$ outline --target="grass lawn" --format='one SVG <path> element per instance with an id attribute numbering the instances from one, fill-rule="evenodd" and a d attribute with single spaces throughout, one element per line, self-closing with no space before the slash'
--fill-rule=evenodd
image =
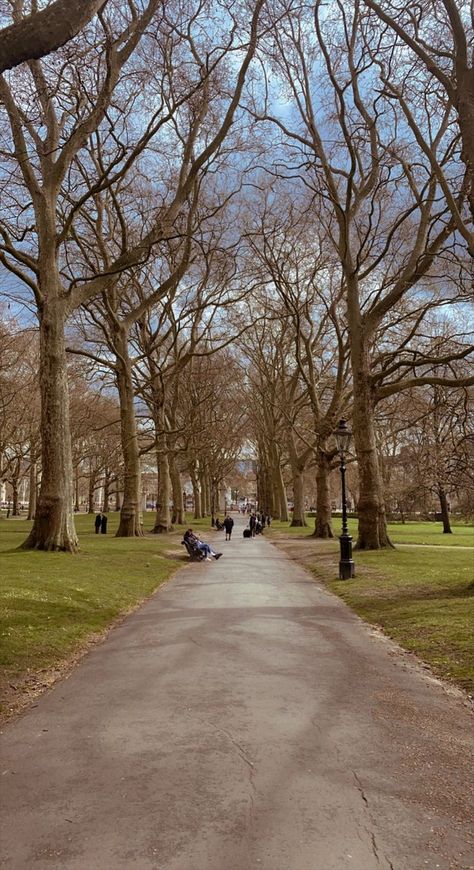
<path id="1" fill-rule="evenodd" d="M 81 551 L 78 555 L 24 551 L 16 549 L 26 537 L 31 524 L 23 519 L 0 520 L 0 697 L 4 712 L 21 704 L 21 700 L 45 684 L 53 671 L 59 669 L 108 628 L 119 616 L 133 609 L 188 560 L 181 542 L 183 527 L 168 536 L 146 536 L 141 539 L 114 538 L 118 523 L 118 514 L 110 513 L 107 536 L 94 534 L 94 516 L 76 514 L 76 527 L 79 535 Z M 210 519 L 189 522 L 196 528 L 209 529 Z M 155 519 L 151 511 L 144 516 L 145 529 L 150 530 Z"/>
<path id="2" fill-rule="evenodd" d="M 396 550 L 354 552 L 357 577 L 349 581 L 337 580 L 339 549 L 338 541 L 317 541 L 308 537 L 312 529 L 288 529 L 287 524 L 273 523 L 272 540 L 313 572 L 315 576 L 367 621 L 380 627 L 403 647 L 415 653 L 440 676 L 474 694 L 474 549 L 458 549 L 458 527 L 453 535 L 440 535 L 442 542 L 449 550 L 439 550 L 434 546 L 403 547 L 404 543 L 432 542 L 430 524 L 390 525 L 391 540 L 403 542 Z M 474 546 L 474 528 L 459 527 L 459 535 L 464 547 Z"/>
<path id="3" fill-rule="evenodd" d="M 474 547 L 474 525 L 460 523 L 452 526 L 453 534 L 443 534 L 441 522 L 406 522 L 405 524 L 399 523 L 389 523 L 388 527 L 390 538 L 394 544 L 411 544 L 435 546 L 464 547 Z M 286 523 L 282 523 L 276 520 L 272 521 L 271 528 L 279 531 L 284 530 L 290 534 L 295 535 L 307 534 L 311 535 L 314 529 L 314 518 L 307 517 L 307 528 L 291 527 Z M 350 533 L 356 541 L 357 535 L 357 519 L 349 519 L 348 524 Z M 339 536 L 341 529 L 341 518 L 337 517 L 333 519 L 333 529 L 335 534 Z"/>

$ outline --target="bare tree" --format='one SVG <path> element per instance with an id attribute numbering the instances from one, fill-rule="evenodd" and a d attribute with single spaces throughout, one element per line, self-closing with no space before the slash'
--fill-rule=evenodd
<path id="1" fill-rule="evenodd" d="M 277 8 L 283 14 L 266 47 L 267 55 L 294 104 L 294 116 L 287 112 L 283 118 L 275 114 L 275 101 L 269 98 L 265 106 L 254 112 L 263 121 L 271 121 L 281 135 L 279 164 L 269 171 L 301 179 L 325 225 L 328 240 L 339 259 L 345 291 L 353 386 L 352 416 L 359 474 L 359 547 L 375 549 L 391 545 L 387 534 L 382 480 L 378 460 L 371 379 L 372 355 L 377 337 L 390 311 L 404 298 L 415 297 L 419 284 L 431 276 L 434 265 L 450 246 L 456 223 L 443 199 L 438 179 L 427 158 L 418 161 L 419 149 L 415 140 L 399 141 L 401 110 L 384 92 L 376 61 L 367 53 L 364 27 L 366 23 L 358 1 L 349 10 L 343 2 L 335 2 L 323 15 L 320 1 L 312 5 L 313 18 L 287 4 Z M 441 162 L 449 159 L 455 138 L 445 114 L 433 115 L 428 134 L 431 149 Z"/>
<path id="2" fill-rule="evenodd" d="M 299 213 L 292 202 L 287 205 L 284 194 L 276 200 L 275 216 L 266 208 L 258 226 L 249 237 L 250 244 L 268 278 L 269 287 L 283 308 L 283 315 L 292 322 L 295 369 L 293 380 L 293 391 L 298 388 L 312 418 L 308 435 L 300 433 L 302 448 L 298 454 L 292 430 L 299 428 L 294 420 L 288 428 L 287 440 L 293 472 L 294 506 L 292 524 L 305 524 L 302 489 L 305 466 L 310 459 L 317 464 L 317 492 L 315 526 L 315 537 L 332 537 L 329 476 L 336 451 L 331 437 L 343 409 L 349 406 L 351 394 L 349 371 L 347 331 L 342 307 L 343 295 L 339 271 L 325 251 L 324 242 L 314 234 L 314 228 L 305 211 Z M 273 318 L 279 316 L 278 305 L 269 304 Z M 289 403 L 287 397 L 282 412 L 288 411 Z"/>
<path id="3" fill-rule="evenodd" d="M 446 0 L 413 6 L 393 0 L 363 0 L 365 6 L 374 12 L 378 20 L 375 26 L 378 34 L 373 45 L 386 91 L 398 101 L 420 148 L 428 159 L 442 189 L 459 231 L 466 241 L 472 257 L 474 254 L 474 233 L 472 226 L 474 215 L 474 70 L 472 55 L 474 37 L 472 8 L 466 0 Z M 464 165 L 464 174 L 453 170 L 454 152 L 448 164 L 439 158 L 429 139 L 430 118 L 434 107 L 448 116 L 451 112 L 456 119 L 461 137 L 460 159 Z M 463 213 L 463 201 L 466 196 L 469 205 L 470 217 Z"/>
<path id="4" fill-rule="evenodd" d="M 255 2 L 250 23 L 241 40 L 237 38 L 234 18 L 229 14 L 230 42 L 222 48 L 218 34 L 201 30 L 201 18 L 207 10 L 191 11 L 189 19 L 178 21 L 179 3 L 163 9 L 159 0 L 150 0 L 142 12 L 132 3 L 127 4 L 128 21 L 114 14 L 101 16 L 97 39 L 79 46 L 74 56 L 58 57 L 46 67 L 41 61 L 30 61 L 27 76 L 0 82 L 0 91 L 10 129 L 3 144 L 11 172 L 10 220 L 3 225 L 2 262 L 34 293 L 40 325 L 42 412 L 42 476 L 38 510 L 25 548 L 76 550 L 77 544 L 72 511 L 72 481 L 64 331 L 66 320 L 74 310 L 103 293 L 114 292 L 122 273 L 147 259 L 154 245 L 175 234 L 175 225 L 188 202 L 199 174 L 207 167 L 229 132 L 242 95 L 245 78 L 256 48 L 258 21 L 264 0 Z M 167 168 L 166 179 L 157 179 L 158 207 L 149 215 L 137 240 L 123 233 L 121 251 L 100 275 L 78 270 L 72 282 L 63 280 L 60 269 L 74 247 L 74 228 L 80 216 L 93 205 L 96 194 L 122 178 L 159 132 L 163 134 L 161 149 Z M 108 139 L 107 162 L 81 162 L 86 144 L 99 133 Z M 149 86 L 150 108 L 139 129 L 127 125 L 126 107 L 139 99 L 144 109 L 143 88 Z M 241 54 L 233 83 L 220 84 L 221 71 L 232 51 Z M 148 66 L 146 70 L 136 49 L 153 21 L 157 38 L 147 40 Z M 188 55 L 187 76 L 176 70 L 176 41 Z M 169 142 L 173 130 L 175 153 L 171 155 Z M 158 82 L 148 65 L 157 64 Z M 185 116 L 183 126 L 176 120 L 180 110 Z M 168 78 L 174 68 L 179 85 Z M 212 44 L 213 35 L 219 40 L 219 46 Z"/>

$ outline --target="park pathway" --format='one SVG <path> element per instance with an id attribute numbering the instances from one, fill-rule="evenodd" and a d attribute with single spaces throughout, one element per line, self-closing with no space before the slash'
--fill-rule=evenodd
<path id="1" fill-rule="evenodd" d="M 85 657 L 73 674 L 37 701 L 36 707 L 3 728 L 1 771 L 2 820 L 0 866 L 14 870 L 294 870 L 448 870 L 474 867 L 468 836 L 470 713 L 462 696 L 448 693 L 409 657 L 361 622 L 340 601 L 319 587 L 310 575 L 262 538 L 243 540 L 239 518 L 232 542 L 218 542 L 225 555 L 217 562 L 188 565 Z"/>

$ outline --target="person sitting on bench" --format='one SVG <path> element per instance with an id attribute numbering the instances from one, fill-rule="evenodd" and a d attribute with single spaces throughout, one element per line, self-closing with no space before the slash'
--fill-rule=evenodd
<path id="1" fill-rule="evenodd" d="M 199 550 L 203 553 L 208 561 L 212 561 L 212 557 L 219 559 L 222 554 L 221 552 L 217 553 L 206 543 L 202 541 L 196 536 L 191 528 L 184 533 L 184 541 L 188 542 L 190 546 Z"/>

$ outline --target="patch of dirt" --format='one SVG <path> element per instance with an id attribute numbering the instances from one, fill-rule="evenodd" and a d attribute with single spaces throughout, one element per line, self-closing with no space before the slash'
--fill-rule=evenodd
<path id="1" fill-rule="evenodd" d="M 25 674 L 0 679 L 0 724 L 5 722 L 18 715 L 34 705 L 35 700 L 54 685 L 58 680 L 66 678 L 92 647 L 103 642 L 112 628 L 123 620 L 127 614 L 124 614 L 102 633 L 93 636 L 86 641 L 83 646 L 76 650 L 66 660 L 48 668 L 43 668 L 37 671 L 30 671 Z"/>
<path id="2" fill-rule="evenodd" d="M 163 556 L 169 559 L 183 563 L 187 563 L 189 561 L 189 557 L 186 552 L 179 551 L 175 550 L 164 550 L 162 554 L 157 555 L 157 557 Z"/>

